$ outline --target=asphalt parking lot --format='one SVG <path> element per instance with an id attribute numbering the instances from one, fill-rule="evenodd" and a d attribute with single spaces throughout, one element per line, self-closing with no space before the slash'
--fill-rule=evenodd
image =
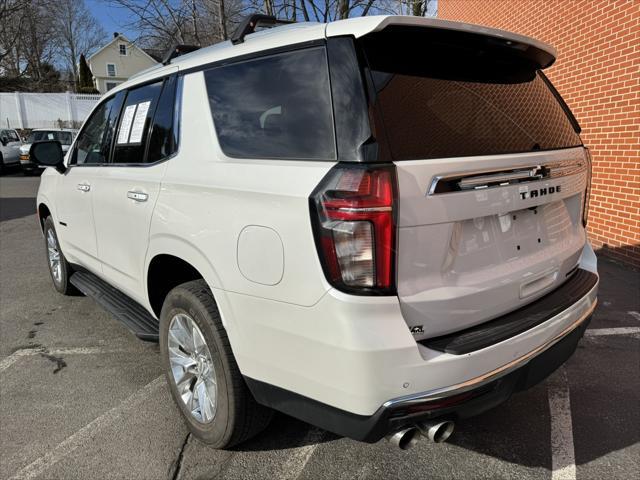
<path id="1" fill-rule="evenodd" d="M 584 339 L 569 362 L 545 382 L 510 399 L 506 404 L 481 416 L 459 424 L 449 443 L 435 445 L 422 440 L 413 450 L 401 451 L 382 441 L 372 446 L 341 438 L 280 414 L 259 437 L 230 451 L 215 451 L 188 435 L 161 375 L 158 346 L 140 341 L 88 297 L 63 297 L 54 291 L 47 270 L 42 239 L 35 214 L 35 195 L 39 179 L 12 174 L 0 178 L 0 479 L 132 478 L 153 479 L 273 478 L 277 479 L 478 478 L 626 479 L 640 476 L 640 273 L 605 259 L 600 259 L 601 286 L 598 309 Z"/>

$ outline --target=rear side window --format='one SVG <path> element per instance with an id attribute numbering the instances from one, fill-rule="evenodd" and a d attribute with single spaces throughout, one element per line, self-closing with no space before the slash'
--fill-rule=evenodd
<path id="1" fill-rule="evenodd" d="M 545 83 L 531 66 L 501 57 L 502 52 L 483 51 L 475 44 L 451 44 L 441 38 L 420 37 L 420 50 L 402 48 L 418 40 L 413 32 L 394 32 L 397 34 L 365 37 L 362 44 L 376 91 L 375 107 L 380 115 L 394 160 L 423 159 L 513 153 L 565 148 L 581 145 L 581 141 L 565 112 Z"/>
<path id="2" fill-rule="evenodd" d="M 204 72 L 210 105 L 218 138 L 222 149 L 227 156 L 240 158 L 308 159 L 319 160 L 333 160 L 336 155 L 326 54 L 323 46 L 279 54 L 210 69 Z"/>
<path id="3" fill-rule="evenodd" d="M 117 132 L 114 152 L 113 163 L 128 164 L 145 163 L 145 148 L 152 118 L 164 83 L 160 81 L 130 90 L 127 94 L 120 118 L 119 128 Z"/>

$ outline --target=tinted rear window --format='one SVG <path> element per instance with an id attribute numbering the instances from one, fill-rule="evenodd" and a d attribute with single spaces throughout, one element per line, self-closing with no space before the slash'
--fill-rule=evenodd
<path id="1" fill-rule="evenodd" d="M 377 94 L 375 104 L 395 160 L 421 159 L 513 153 L 564 148 L 581 145 L 581 141 L 560 104 L 532 66 L 526 62 L 502 56 L 501 51 L 473 51 L 474 45 L 451 45 L 441 38 L 400 34 L 365 38 L 362 43 Z M 406 48 L 407 42 L 419 43 L 419 48 Z"/>
<path id="2" fill-rule="evenodd" d="M 335 159 L 335 145 L 326 54 L 324 48 L 318 47 L 274 55 L 211 69 L 204 72 L 210 105 L 219 142 L 225 154 L 232 157 L 245 158 L 307 159 L 328 160 Z"/>

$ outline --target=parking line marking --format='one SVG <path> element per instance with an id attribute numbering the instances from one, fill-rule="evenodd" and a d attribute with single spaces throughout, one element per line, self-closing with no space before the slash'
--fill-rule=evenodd
<path id="1" fill-rule="evenodd" d="M 164 385 L 164 376 L 160 376 L 155 379 L 143 387 L 113 408 L 95 419 L 70 436 L 44 455 L 22 469 L 9 479 L 12 480 L 27 480 L 35 478 L 41 474 L 80 447 L 87 444 L 91 439 L 95 435 L 101 430 L 106 427 L 123 414 L 125 410 L 132 407 L 141 406 L 155 390 Z"/>
<path id="2" fill-rule="evenodd" d="M 633 317 L 637 320 L 640 321 L 640 313 L 636 311 L 628 311 L 627 313 Z"/>
<path id="3" fill-rule="evenodd" d="M 12 365 L 19 359 L 25 356 L 34 355 L 33 351 L 39 353 L 42 351 L 40 350 L 18 350 L 7 357 L 0 361 L 0 372 L 4 371 Z"/>
<path id="4" fill-rule="evenodd" d="M 88 355 L 112 353 L 121 353 L 125 350 L 117 349 L 111 349 L 100 347 L 60 347 L 62 348 L 51 349 L 51 350 L 44 348 L 30 348 L 17 350 L 17 351 L 0 361 L 0 372 L 4 371 L 21 358 L 29 356 L 36 356 L 45 353 L 58 356 L 67 355 Z"/>
<path id="5" fill-rule="evenodd" d="M 568 379 L 565 368 L 561 366 L 549 379 L 547 385 L 548 399 L 550 411 L 551 425 L 552 480 L 576 480 L 576 475 L 575 455 L 574 448 Z"/>
<path id="6" fill-rule="evenodd" d="M 305 436 L 302 442 L 305 446 L 297 448 L 291 456 L 287 460 L 282 467 L 281 474 L 274 477 L 283 480 L 297 480 L 304 469 L 314 451 L 318 446 L 318 445 L 325 433 L 323 430 L 315 427 L 311 427 Z"/>
<path id="7" fill-rule="evenodd" d="M 640 327 L 621 327 L 617 328 L 612 328 L 590 329 L 586 330 L 586 335 L 589 336 L 619 335 L 629 335 L 640 334 Z"/>

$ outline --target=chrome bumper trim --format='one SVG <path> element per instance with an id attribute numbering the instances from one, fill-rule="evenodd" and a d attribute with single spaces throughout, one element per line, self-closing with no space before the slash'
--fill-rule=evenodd
<path id="1" fill-rule="evenodd" d="M 475 389 L 496 380 L 525 365 L 531 360 L 561 340 L 582 324 L 585 320 L 591 316 L 597 305 L 597 297 L 595 297 L 599 285 L 599 281 L 587 294 L 570 307 L 553 318 L 566 315 L 584 309 L 584 300 L 594 297 L 587 309 L 570 325 L 557 335 L 543 344 L 524 355 L 504 365 L 484 374 L 463 382 L 450 386 L 391 399 L 382 405 L 386 408 L 411 405 L 448 397 Z"/>

